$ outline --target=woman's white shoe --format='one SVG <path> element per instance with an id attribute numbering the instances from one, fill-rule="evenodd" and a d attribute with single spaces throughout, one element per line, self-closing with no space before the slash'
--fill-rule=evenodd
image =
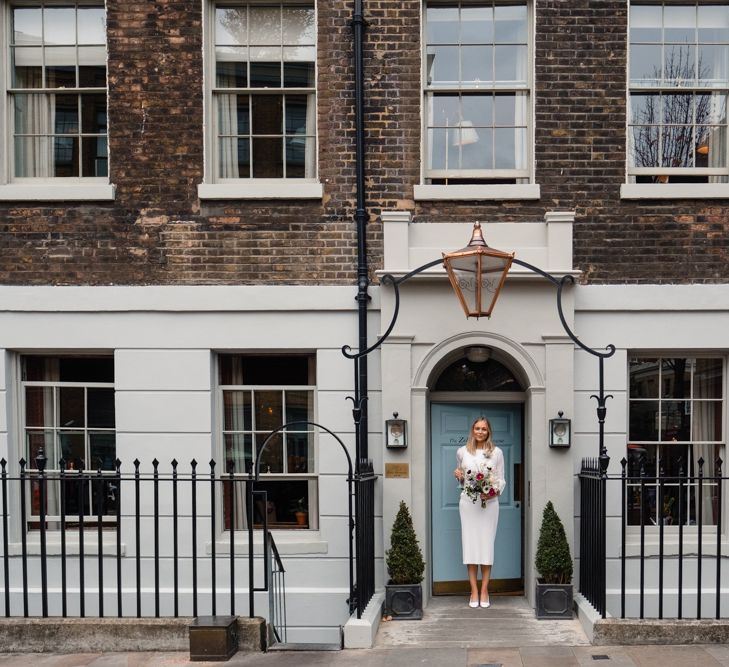
<path id="1" fill-rule="evenodd" d="M 469 603 L 469 607 L 474 608 L 478 608 L 479 606 L 479 601 L 477 600 L 470 600 Z"/>
<path id="2" fill-rule="evenodd" d="M 487 601 L 481 601 L 480 603 L 480 607 L 483 608 L 489 608 L 490 606 L 490 600 L 485 600 Z"/>

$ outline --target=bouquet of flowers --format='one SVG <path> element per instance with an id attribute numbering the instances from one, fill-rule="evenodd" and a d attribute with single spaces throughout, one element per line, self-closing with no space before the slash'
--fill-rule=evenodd
<path id="1" fill-rule="evenodd" d="M 501 489 L 501 485 L 494 474 L 491 466 L 485 465 L 480 465 L 475 469 L 469 469 L 465 471 L 463 483 L 463 489 L 468 498 L 474 503 L 480 500 L 482 508 L 485 508 L 487 503 L 490 499 L 495 498 Z"/>

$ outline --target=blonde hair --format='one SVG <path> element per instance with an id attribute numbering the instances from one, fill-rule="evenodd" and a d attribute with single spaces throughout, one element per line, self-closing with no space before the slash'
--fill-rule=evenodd
<path id="1" fill-rule="evenodd" d="M 466 446 L 467 451 L 472 455 L 475 455 L 476 451 L 476 447 L 474 435 L 474 428 L 477 423 L 484 422 L 488 428 L 488 436 L 485 445 L 485 453 L 489 456 L 493 453 L 495 446 L 492 440 L 492 428 L 488 419 L 484 417 L 479 417 L 472 423 Z"/>

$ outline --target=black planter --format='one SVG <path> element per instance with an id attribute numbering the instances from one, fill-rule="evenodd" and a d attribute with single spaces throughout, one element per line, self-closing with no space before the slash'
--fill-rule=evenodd
<path id="1" fill-rule="evenodd" d="M 573 589 L 572 584 L 550 584 L 544 583 L 538 579 L 536 585 L 535 606 L 536 616 L 538 620 L 555 619 L 573 619 Z"/>
<path id="2" fill-rule="evenodd" d="M 422 588 L 420 583 L 416 584 L 386 584 L 385 588 L 386 592 L 385 605 L 386 613 L 391 616 L 393 620 L 418 620 L 422 619 Z"/>

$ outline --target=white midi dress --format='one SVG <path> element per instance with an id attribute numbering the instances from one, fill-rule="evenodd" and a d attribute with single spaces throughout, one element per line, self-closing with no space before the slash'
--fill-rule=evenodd
<path id="1" fill-rule="evenodd" d="M 494 558 L 494 545 L 499 515 L 499 501 L 498 497 L 488 500 L 484 509 L 479 501 L 474 503 L 463 490 L 459 502 L 459 510 L 461 525 L 463 564 L 492 565 Z M 501 492 L 505 486 L 504 473 L 504 460 L 502 451 L 496 446 L 489 457 L 480 449 L 472 456 L 464 446 L 457 450 L 457 466 L 465 471 L 491 466 Z"/>

